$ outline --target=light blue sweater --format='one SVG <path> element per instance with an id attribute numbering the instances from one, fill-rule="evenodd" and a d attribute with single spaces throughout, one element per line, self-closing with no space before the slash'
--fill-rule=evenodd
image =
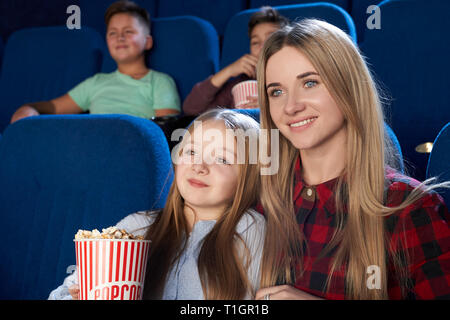
<path id="1" fill-rule="evenodd" d="M 187 246 L 177 263 L 172 268 L 169 273 L 163 295 L 163 299 L 168 300 L 203 300 L 204 296 L 198 272 L 197 262 L 203 239 L 214 227 L 216 220 L 201 220 L 196 222 L 189 236 Z M 248 276 L 252 286 L 251 291 L 247 293 L 246 299 L 252 299 L 254 294 L 259 288 L 260 273 L 259 273 L 265 233 L 265 220 L 262 215 L 253 210 L 249 210 L 242 217 L 237 226 L 237 231 L 244 242 L 250 253 L 251 260 L 248 271 Z M 146 212 L 139 212 L 130 215 L 121 220 L 116 226 L 120 229 L 125 229 L 126 231 L 135 235 L 144 235 L 148 227 L 154 220 L 154 216 L 150 215 Z M 49 300 L 68 300 L 72 299 L 68 291 L 69 286 L 78 283 L 78 275 L 76 271 L 64 279 L 64 283 L 50 293 Z M 241 253 L 244 248 L 241 245 Z"/>

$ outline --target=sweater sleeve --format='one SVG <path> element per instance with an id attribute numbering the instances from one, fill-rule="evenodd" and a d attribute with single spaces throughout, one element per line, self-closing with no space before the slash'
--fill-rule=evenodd
<path id="1" fill-rule="evenodd" d="M 197 115 L 207 110 L 210 106 L 214 104 L 216 96 L 220 89 L 214 86 L 211 82 L 212 75 L 206 79 L 198 83 L 194 86 L 192 90 L 189 94 L 185 99 L 183 105 L 183 110 L 186 115 Z"/>
<path id="2" fill-rule="evenodd" d="M 186 115 L 198 115 L 210 109 L 218 107 L 221 108 L 234 108 L 234 100 L 231 92 L 233 87 L 238 83 L 243 81 L 250 80 L 250 78 L 244 74 L 237 77 L 229 79 L 223 86 L 219 88 L 214 86 L 211 82 L 212 75 L 203 81 L 196 84 L 189 95 L 185 99 L 183 105 L 183 110 Z"/>

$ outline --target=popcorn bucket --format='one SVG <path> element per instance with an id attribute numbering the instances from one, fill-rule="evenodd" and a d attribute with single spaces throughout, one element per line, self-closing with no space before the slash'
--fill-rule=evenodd
<path id="1" fill-rule="evenodd" d="M 74 240 L 75 244 L 79 286 L 79 300 L 141 300 L 143 292 L 147 260 L 151 240 L 109 239 L 82 239 L 80 240 Z"/>
<path id="2" fill-rule="evenodd" d="M 258 94 L 257 89 L 257 81 L 255 80 L 247 80 L 249 81 L 244 81 L 237 84 L 232 88 L 232 93 L 235 104 L 235 108 L 241 107 L 243 105 L 250 102 L 248 99 L 248 96 L 253 96 L 257 97 Z"/>

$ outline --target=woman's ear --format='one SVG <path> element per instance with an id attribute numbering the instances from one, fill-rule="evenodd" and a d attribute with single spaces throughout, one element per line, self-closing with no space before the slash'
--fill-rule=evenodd
<path id="1" fill-rule="evenodd" d="M 151 35 L 147 35 L 146 37 L 145 50 L 150 50 L 153 46 L 153 39 Z"/>

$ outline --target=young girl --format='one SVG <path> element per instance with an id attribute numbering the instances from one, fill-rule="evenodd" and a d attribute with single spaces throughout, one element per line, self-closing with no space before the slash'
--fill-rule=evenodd
<path id="1" fill-rule="evenodd" d="M 280 129 L 280 163 L 284 164 L 274 176 L 262 176 L 261 200 L 267 220 L 267 231 L 261 271 L 262 283 L 256 299 L 429 299 L 450 297 L 450 245 L 449 212 L 439 195 L 431 190 L 450 184 L 432 185 L 428 182 L 421 184 L 386 165 L 393 162 L 383 123 L 383 112 L 375 84 L 361 55 L 348 35 L 334 26 L 318 20 L 303 20 L 274 33 L 266 42 L 258 66 L 258 77 L 262 129 Z"/>
<path id="2" fill-rule="evenodd" d="M 265 232 L 265 221 L 263 216 L 250 208 L 255 202 L 259 193 L 259 177 L 258 164 L 248 160 L 252 142 L 257 142 L 260 126 L 251 117 L 228 110 L 214 109 L 200 116 L 189 128 L 175 152 L 175 179 L 169 193 L 166 205 L 161 211 L 141 212 L 126 217 L 117 226 L 135 234 L 146 234 L 146 238 L 153 242 L 149 254 L 143 299 L 236 299 L 253 298 L 259 286 L 259 268 Z M 66 279 L 64 284 L 51 293 L 50 298 L 65 299 L 78 296 L 78 287 L 73 285 L 76 276 L 72 275 Z"/>

